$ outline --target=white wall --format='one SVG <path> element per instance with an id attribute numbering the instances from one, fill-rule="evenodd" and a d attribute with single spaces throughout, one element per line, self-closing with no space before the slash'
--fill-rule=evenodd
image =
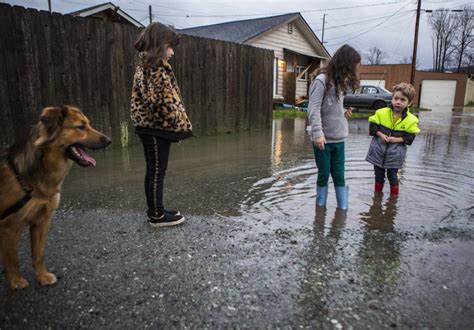
<path id="1" fill-rule="evenodd" d="M 324 56 L 324 54 L 317 54 L 316 52 L 298 28 L 296 24 L 293 25 L 293 34 L 289 34 L 287 24 L 283 24 L 283 25 L 274 30 L 270 31 L 256 39 L 249 42 L 248 44 L 252 46 L 273 50 L 277 59 L 284 60 L 284 53 L 283 48 L 295 51 L 295 52 L 307 55 L 318 56 Z M 283 67 L 279 65 L 278 72 L 278 87 L 277 91 L 279 96 L 283 94 Z M 297 82 L 297 91 L 296 95 L 298 95 L 298 88 L 302 89 L 302 85 Z M 306 82 L 304 87 L 306 90 Z M 302 94 L 305 95 L 306 91 Z"/>
<path id="2" fill-rule="evenodd" d="M 471 102 L 474 102 L 474 80 L 468 78 L 466 86 L 466 91 L 464 103 L 466 105 Z"/>
<path id="3" fill-rule="evenodd" d="M 421 94 L 420 107 L 428 108 L 447 107 L 452 107 L 454 104 L 457 80 L 422 80 Z"/>

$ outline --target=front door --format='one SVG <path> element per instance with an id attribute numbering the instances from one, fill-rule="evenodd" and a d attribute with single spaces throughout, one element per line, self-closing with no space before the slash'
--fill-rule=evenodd
<path id="1" fill-rule="evenodd" d="M 283 86 L 283 90 L 284 102 L 290 104 L 295 104 L 296 84 L 296 77 L 295 72 L 285 72 L 283 76 L 284 80 Z"/>

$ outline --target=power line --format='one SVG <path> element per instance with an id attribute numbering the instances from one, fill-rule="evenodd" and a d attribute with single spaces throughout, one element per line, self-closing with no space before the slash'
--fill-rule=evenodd
<path id="1" fill-rule="evenodd" d="M 172 22 L 168 20 L 163 18 L 163 16 L 162 18 L 160 14 L 159 16 L 155 14 L 153 15 L 154 19 L 155 17 L 159 19 L 163 22 L 169 24 L 167 25 L 171 25 L 176 28 L 181 29 L 181 27 L 176 25 Z"/>
<path id="2" fill-rule="evenodd" d="M 351 34 L 351 33 L 344 35 L 332 38 L 330 39 L 334 40 L 338 40 L 343 39 L 348 37 L 352 39 L 353 36 L 360 35 L 358 34 L 360 33 L 356 32 Z M 388 17 L 397 17 L 398 21 L 396 22 L 399 22 L 403 20 L 404 18 L 409 17 L 409 14 L 411 13 L 405 13 L 402 15 L 399 14 L 395 15 L 391 15 Z M 361 33 L 362 34 L 363 34 L 367 32 L 371 32 L 374 31 L 375 28 L 381 24 L 378 24 L 374 26 L 370 28 L 368 28 L 370 29 Z M 388 21 L 387 19 L 382 22 L 383 23 L 384 23 Z M 381 27 L 384 28 L 386 27 Z"/>
<path id="3" fill-rule="evenodd" d="M 346 42 L 354 39 L 361 36 L 361 35 L 365 34 L 370 31 L 372 31 L 377 27 L 389 20 L 397 14 L 408 5 L 411 3 L 408 3 L 406 4 L 394 13 L 385 21 L 383 21 L 379 23 L 365 31 L 364 31 L 357 35 L 353 37 L 347 39 L 341 42 L 330 45 L 327 46 L 334 46 L 345 43 Z"/>
<path id="4" fill-rule="evenodd" d="M 391 53 L 389 55 L 391 58 L 391 55 L 395 54 L 399 56 L 400 57 L 404 56 L 396 51 L 398 49 L 400 45 L 402 40 L 404 39 L 407 34 L 408 30 L 410 27 L 414 17 L 416 16 L 414 14 L 410 19 L 408 24 L 406 24 L 406 27 L 403 33 L 400 34 L 400 37 L 398 42 Z M 402 59 L 403 61 L 403 58 Z"/>
<path id="5" fill-rule="evenodd" d="M 338 25 L 327 27 L 324 29 L 326 30 L 338 28 L 361 23 L 377 21 L 377 20 L 382 19 L 393 16 L 391 15 L 387 15 L 385 16 L 371 16 L 375 18 L 370 19 L 367 19 L 349 23 L 345 24 Z M 414 12 L 414 10 L 408 10 L 410 11 L 405 11 L 398 14 L 396 15 L 404 15 L 411 12 Z M 313 31 L 317 32 L 321 31 L 321 29 L 316 29 Z"/>
<path id="6" fill-rule="evenodd" d="M 289 13 L 287 12 L 275 12 L 271 13 L 265 13 L 243 14 L 216 15 L 199 14 L 195 15 L 185 14 L 186 15 L 180 14 L 181 15 L 175 14 L 161 14 L 161 16 L 178 17 L 202 17 L 206 18 L 219 17 L 241 17 L 260 16 L 281 15 Z M 373 3 L 375 4 L 365 5 L 349 6 L 343 7 L 331 8 L 308 10 L 303 10 L 299 13 L 306 13 L 326 11 L 330 11 L 348 9 L 360 8 L 378 6 L 385 5 L 398 4 L 401 2 L 396 0 L 395 2 Z M 121 7 L 128 10 L 137 11 L 143 11 L 146 9 L 127 8 Z M 160 7 L 166 8 L 166 7 L 159 5 L 155 6 Z"/>
<path id="7" fill-rule="evenodd" d="M 139 20 L 138 20 L 141 24 L 144 20 L 149 19 L 149 15 L 146 15 L 145 17 Z"/>

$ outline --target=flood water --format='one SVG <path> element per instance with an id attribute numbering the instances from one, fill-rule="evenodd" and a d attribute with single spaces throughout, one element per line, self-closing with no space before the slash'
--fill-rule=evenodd
<path id="1" fill-rule="evenodd" d="M 194 138 L 172 146 L 171 155 L 165 186 L 165 205 L 182 208 L 191 215 L 218 214 L 225 216 L 251 215 L 257 219 L 272 218 L 276 227 L 290 218 L 302 225 L 311 226 L 314 220 L 315 186 L 317 172 L 309 140 L 305 132 L 305 119 L 273 120 L 273 130 L 219 136 Z M 366 119 L 350 119 L 350 135 L 346 142 L 346 181 L 350 188 L 349 208 L 347 226 L 362 227 L 376 224 L 378 218 L 391 218 L 393 229 L 409 231 L 418 228 L 436 227 L 451 216 L 464 212 L 474 205 L 474 112 L 471 108 L 457 113 L 446 109 L 436 109 L 431 112 L 423 112 L 420 116 L 421 132 L 409 148 L 405 165 L 401 172 L 400 195 L 396 201 L 388 200 L 389 187 L 386 183 L 382 200 L 373 199 L 373 167 L 364 160 L 371 139 Z M 99 164 L 93 169 L 82 169 L 75 166 L 67 178 L 63 192 L 63 203 L 71 206 L 75 204 L 110 205 L 116 207 L 144 209 L 143 184 L 144 163 L 141 146 L 135 146 L 130 148 L 109 150 L 94 155 Z M 330 190 L 327 209 L 334 209 L 336 204 L 334 192 Z M 384 210 L 390 208 L 388 215 Z"/>
<path id="2" fill-rule="evenodd" d="M 388 183 L 382 195 L 373 195 L 373 168 L 364 160 L 370 141 L 367 119 L 350 120 L 350 134 L 346 144 L 346 181 L 350 188 L 348 213 L 337 211 L 334 190 L 330 182 L 327 210 L 315 209 L 317 171 L 303 119 L 274 120 L 272 129 L 210 137 L 200 137 L 173 144 L 165 185 L 165 207 L 182 211 L 188 220 L 181 226 L 159 230 L 146 225 L 143 184 L 144 160 L 141 145 L 124 149 L 116 148 L 92 154 L 98 162 L 95 168 L 73 167 L 64 184 L 61 203 L 52 223 L 47 256 L 48 265 L 60 278 L 58 284 L 48 289 L 34 287 L 18 293 L 9 292 L 0 281 L 0 327 L 20 327 L 27 324 L 39 327 L 131 328 L 136 326 L 158 328 L 309 328 L 313 329 L 450 328 L 471 328 L 474 323 L 473 283 L 474 215 L 474 112 L 473 108 L 455 112 L 446 108 L 420 113 L 420 133 L 408 150 L 406 162 L 401 172 L 400 194 L 398 198 L 389 197 Z M 34 283 L 27 244 L 22 244 L 22 270 L 29 282 Z"/>
<path id="3" fill-rule="evenodd" d="M 373 189 L 374 179 L 372 166 L 364 160 L 371 139 L 368 135 L 367 119 L 350 120 L 350 135 L 346 143 L 346 183 L 350 188 L 350 209 L 346 226 L 376 226 L 383 218 L 384 223 L 391 222 L 394 230 L 404 230 L 408 231 L 418 228 L 437 226 L 453 214 L 462 213 L 474 206 L 474 111 L 452 112 L 446 109 L 439 109 L 432 112 L 422 113 L 420 117 L 421 133 L 408 148 L 407 160 L 401 172 L 399 199 L 393 201 L 388 199 L 389 188 L 386 182 L 383 199 L 374 199 Z M 304 131 L 305 125 L 304 120 L 281 120 L 274 122 L 270 171 L 272 175 L 260 179 L 253 185 L 242 205 L 242 209 L 254 213 L 258 217 L 262 214 L 305 217 L 304 215 L 312 215 L 307 219 L 312 222 L 314 213 L 315 185 L 317 170 L 309 147 L 310 143 Z M 328 208 L 335 208 L 336 202 L 330 189 Z M 385 212 L 385 208 L 391 209 Z"/>

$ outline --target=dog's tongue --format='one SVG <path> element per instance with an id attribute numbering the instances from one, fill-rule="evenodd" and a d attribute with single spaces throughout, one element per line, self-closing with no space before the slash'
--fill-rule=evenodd
<path id="1" fill-rule="evenodd" d="M 87 166 L 96 166 L 96 160 L 87 154 L 85 150 L 79 147 L 77 147 L 77 149 L 79 152 L 83 161 L 87 163 Z"/>

